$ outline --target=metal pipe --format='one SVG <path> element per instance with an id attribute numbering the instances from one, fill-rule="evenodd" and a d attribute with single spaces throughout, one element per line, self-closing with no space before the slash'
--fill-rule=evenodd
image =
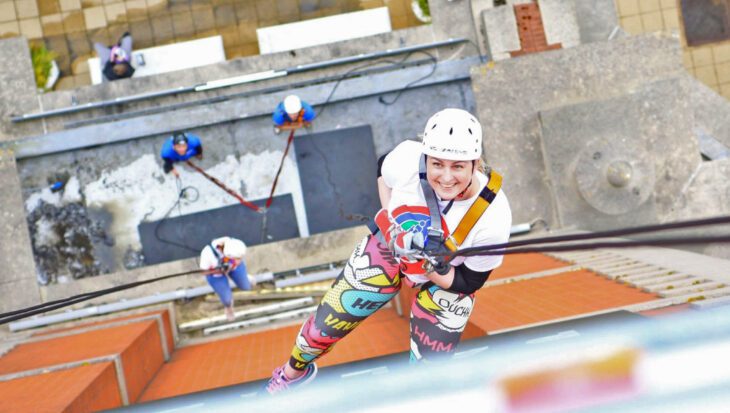
<path id="1" fill-rule="evenodd" d="M 321 281 L 332 279 L 336 277 L 340 273 L 341 269 L 336 269 L 313 273 L 275 281 L 276 288 L 281 288 Z"/>
<path id="2" fill-rule="evenodd" d="M 517 224 L 512 226 L 510 230 L 510 234 L 511 236 L 524 234 L 530 232 L 532 227 L 530 223 L 524 223 L 520 224 Z"/>
<path id="3" fill-rule="evenodd" d="M 310 306 L 314 304 L 313 297 L 304 297 L 253 308 L 235 312 L 235 318 L 239 319 L 242 318 L 258 316 L 264 316 L 268 314 L 277 313 L 287 310 L 296 309 L 305 306 Z M 226 320 L 225 316 L 220 315 L 212 317 L 191 321 L 180 325 L 180 331 L 187 332 L 197 330 L 209 327 Z"/>
<path id="4" fill-rule="evenodd" d="M 282 70 L 270 70 L 228 78 L 220 79 L 187 87 L 181 87 L 149 93 L 117 98 L 110 100 L 66 107 L 42 112 L 11 117 L 11 121 L 15 123 L 101 108 L 119 105 L 178 94 L 211 90 L 220 88 L 236 86 L 313 70 L 371 59 L 384 57 L 438 47 L 453 45 L 468 41 L 464 38 L 458 38 L 444 41 L 405 47 L 396 49 L 389 49 L 379 52 L 375 52 L 328 60 L 323 62 L 301 65 Z"/>
<path id="5" fill-rule="evenodd" d="M 205 286 L 162 293 L 134 299 L 119 301 L 114 303 L 97 306 L 34 318 L 9 323 L 9 329 L 13 332 L 72 320 L 82 318 L 121 311 L 134 308 L 146 306 L 179 299 L 187 299 L 213 293 L 213 288 L 207 285 Z M 253 276 L 258 283 L 272 279 L 272 273 L 257 274 Z"/>
<path id="6" fill-rule="evenodd" d="M 457 38 L 455 39 L 449 39 L 445 41 L 435 42 L 428 44 L 411 46 L 395 49 L 388 49 L 385 51 L 366 53 L 355 56 L 344 57 L 323 62 L 299 65 L 284 70 L 289 74 L 294 74 L 326 67 L 351 63 L 377 58 L 381 58 L 401 54 L 409 53 L 431 48 L 449 46 L 469 41 L 465 38 Z"/>
<path id="7" fill-rule="evenodd" d="M 273 315 L 264 317 L 256 318 L 239 322 L 213 327 L 203 329 L 203 335 L 209 335 L 215 333 L 234 329 L 247 328 L 269 324 L 278 321 L 294 319 L 309 315 L 315 312 L 318 306 L 318 305 L 288 311 Z"/>
<path id="8" fill-rule="evenodd" d="M 134 111 L 129 111 L 121 113 L 67 122 L 63 126 L 64 129 L 71 129 L 92 124 L 102 123 L 168 111 L 176 110 L 194 106 L 217 103 L 229 100 L 274 93 L 344 79 L 342 74 L 322 77 L 279 85 L 271 86 L 224 95 L 219 95 L 192 101 L 178 103 L 155 107 L 150 107 Z M 360 70 L 350 73 L 347 77 L 356 77 L 379 73 L 387 69 L 390 70 L 401 69 L 420 65 L 431 60 L 415 60 L 403 63 L 393 66 Z"/>
<path id="9" fill-rule="evenodd" d="M 81 105 L 77 105 L 31 114 L 26 114 L 19 116 L 11 117 L 11 121 L 14 123 L 56 116 L 72 113 L 130 103 L 150 99 L 186 93 L 193 92 L 197 86 L 181 87 L 155 92 L 116 98 L 116 99 L 99 102 L 92 102 Z"/>

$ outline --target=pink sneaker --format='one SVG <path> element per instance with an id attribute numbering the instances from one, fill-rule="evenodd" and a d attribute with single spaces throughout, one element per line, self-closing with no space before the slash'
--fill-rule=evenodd
<path id="1" fill-rule="evenodd" d="M 273 395 L 280 392 L 305 385 L 315 378 L 318 370 L 315 363 L 310 363 L 305 370 L 305 374 L 296 379 L 291 380 L 286 377 L 284 373 L 284 366 L 277 367 L 273 372 L 272 378 L 268 382 L 266 389 L 269 393 Z"/>

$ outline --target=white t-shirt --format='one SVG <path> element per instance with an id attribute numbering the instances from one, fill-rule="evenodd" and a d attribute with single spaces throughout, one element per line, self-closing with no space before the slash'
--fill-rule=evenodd
<path id="1" fill-rule="evenodd" d="M 222 258 L 225 256 L 224 253 L 219 250 L 216 251 L 219 255 L 218 257 L 212 250 L 210 244 L 214 246 L 225 244 L 228 240 L 232 240 L 235 238 L 225 237 L 221 237 L 211 241 L 209 245 L 207 245 L 202 249 L 200 254 L 199 265 L 202 270 L 211 270 L 217 267 L 219 263 L 219 257 Z"/>
<path id="2" fill-rule="evenodd" d="M 427 206 L 419 178 L 419 166 L 422 144 L 414 141 L 403 141 L 386 156 L 381 169 L 382 175 L 386 185 L 392 189 L 391 198 L 387 208 L 390 215 L 397 208 L 404 205 L 411 206 Z M 482 246 L 505 243 L 509 238 L 512 219 L 510 207 L 504 191 L 500 189 L 495 198 L 471 230 L 461 245 L 460 249 L 477 246 Z M 484 272 L 498 267 L 502 262 L 504 256 L 485 256 L 457 257 L 450 263 L 455 266 L 464 263 L 468 268 L 474 271 Z M 442 214 L 450 234 L 455 229 L 479 194 L 478 193 L 471 198 L 454 202 L 447 214 Z M 471 184 L 477 184 L 480 190 L 487 184 L 488 179 L 483 173 L 477 172 L 476 176 L 478 181 Z M 440 209 L 446 207 L 449 201 L 438 200 Z M 411 277 L 412 281 L 423 282 L 427 278 L 415 279 Z"/>

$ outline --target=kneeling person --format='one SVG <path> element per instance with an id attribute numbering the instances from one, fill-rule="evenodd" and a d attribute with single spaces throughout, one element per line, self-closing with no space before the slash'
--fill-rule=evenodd
<path id="1" fill-rule="evenodd" d="M 243 241 L 228 237 L 221 237 L 211 241 L 211 243 L 203 248 L 200 255 L 200 268 L 205 271 L 207 281 L 216 293 L 224 306 L 226 318 L 230 321 L 235 320 L 232 292 L 229 282 L 229 277 L 240 290 L 251 290 L 252 283 L 248 276 L 244 258 L 246 251 L 246 246 Z"/>

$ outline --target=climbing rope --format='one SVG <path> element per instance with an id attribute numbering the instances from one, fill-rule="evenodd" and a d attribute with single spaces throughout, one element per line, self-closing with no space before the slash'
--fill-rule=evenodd
<path id="1" fill-rule="evenodd" d="M 714 243 L 730 243 L 730 235 L 690 237 L 676 237 L 658 238 L 630 241 L 609 241 L 560 245 L 536 246 L 542 244 L 551 244 L 595 240 L 611 237 L 649 233 L 680 229 L 696 228 L 714 225 L 730 224 L 730 216 L 720 217 L 646 226 L 626 228 L 599 232 L 527 239 L 508 243 L 490 245 L 463 249 L 455 252 L 441 255 L 442 259 L 450 260 L 459 256 L 519 254 L 523 253 L 590 250 L 600 248 L 633 248 L 641 246 L 663 246 Z M 108 294 L 167 279 L 191 274 L 202 273 L 199 269 L 121 285 L 106 289 L 77 295 L 63 299 L 53 301 L 30 307 L 0 314 L 0 325 L 38 314 L 72 305 Z M 518 246 L 524 248 L 514 248 Z"/>

